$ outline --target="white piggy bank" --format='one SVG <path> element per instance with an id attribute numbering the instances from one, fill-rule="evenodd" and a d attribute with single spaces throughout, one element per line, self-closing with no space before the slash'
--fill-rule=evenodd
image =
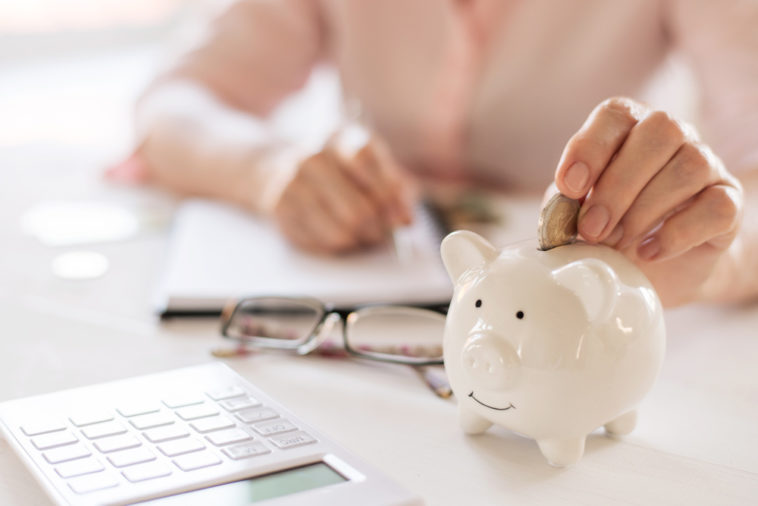
<path id="1" fill-rule="evenodd" d="M 665 330 L 660 301 L 645 276 L 619 252 L 605 246 L 574 244 L 540 252 L 535 242 L 523 243 L 498 251 L 480 235 L 462 230 L 447 236 L 441 245 L 443 262 L 455 286 L 444 334 L 444 361 L 450 384 L 458 400 L 460 422 L 466 433 L 481 433 L 494 423 L 535 439 L 548 462 L 559 467 L 576 463 L 583 455 L 586 436 L 602 424 L 609 434 L 628 434 L 635 426 L 637 405 L 652 386 L 661 367 L 665 348 Z"/>

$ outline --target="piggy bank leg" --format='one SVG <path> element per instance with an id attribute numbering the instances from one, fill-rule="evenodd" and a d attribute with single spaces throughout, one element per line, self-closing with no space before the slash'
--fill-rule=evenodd
<path id="1" fill-rule="evenodd" d="M 460 424 L 466 434 L 478 434 L 487 430 L 493 423 L 488 420 L 478 415 L 465 407 L 459 406 L 459 416 Z"/>
<path id="2" fill-rule="evenodd" d="M 557 439 L 546 439 L 538 440 L 537 442 L 542 453 L 551 466 L 562 467 L 575 464 L 580 460 L 584 452 L 586 436 L 577 438 Z"/>
<path id="3" fill-rule="evenodd" d="M 608 423 L 604 426 L 607 433 L 611 435 L 625 435 L 630 433 L 635 428 L 637 419 L 637 411 L 630 411 L 620 416 Z"/>

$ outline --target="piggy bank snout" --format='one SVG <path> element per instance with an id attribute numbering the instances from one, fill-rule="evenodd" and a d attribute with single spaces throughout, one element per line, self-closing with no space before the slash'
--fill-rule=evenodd
<path id="1" fill-rule="evenodd" d="M 463 345 L 462 356 L 463 368 L 474 387 L 493 389 L 506 389 L 512 387 L 516 382 L 520 366 L 520 361 L 513 347 L 506 340 L 490 334 L 477 333 L 470 336 Z"/>

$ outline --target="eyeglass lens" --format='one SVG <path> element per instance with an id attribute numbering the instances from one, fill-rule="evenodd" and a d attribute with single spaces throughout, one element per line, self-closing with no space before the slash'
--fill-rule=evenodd
<path id="1" fill-rule="evenodd" d="M 273 297 L 267 298 L 245 299 L 240 302 L 229 320 L 226 330 L 227 336 L 238 340 L 271 344 L 281 343 L 296 346 L 307 340 L 321 320 L 324 314 L 324 310 L 320 303 L 306 299 L 294 299 Z"/>
<path id="2" fill-rule="evenodd" d="M 445 318 L 442 314 L 430 310 L 401 306 L 377 306 L 363 308 L 352 313 L 348 319 L 345 334 L 348 346 L 359 354 L 378 359 L 390 359 L 404 357 L 406 362 L 411 363 L 442 359 L 442 340 Z"/>

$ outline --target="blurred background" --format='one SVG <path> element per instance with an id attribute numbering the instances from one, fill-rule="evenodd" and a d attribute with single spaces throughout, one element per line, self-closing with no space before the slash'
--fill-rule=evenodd
<path id="1" fill-rule="evenodd" d="M 79 316 L 87 321 L 104 312 L 123 315 L 150 315 L 149 299 L 152 286 L 146 287 L 127 272 L 110 271 L 118 278 L 107 285 L 72 284 L 50 268 L 61 255 L 77 250 L 87 241 L 114 266 L 136 256 L 147 269 L 159 269 L 147 260 L 161 254 L 164 246 L 155 233 L 167 225 L 173 201 L 156 192 L 110 184 L 101 176 L 104 170 L 127 155 L 133 146 L 132 118 L 135 98 L 164 63 L 184 31 L 205 7 L 193 0 L 0 0 L 0 229 L 3 245 L 0 249 L 0 298 L 53 312 L 75 313 L 73 303 L 84 302 L 93 314 Z M 97 230 L 113 231 L 115 221 L 105 217 L 101 210 L 120 213 L 120 221 L 140 224 L 116 243 Z M 61 244 L 52 247 L 27 226 L 31 215 L 46 230 L 69 230 Z M 93 202 L 119 206 L 89 211 L 70 207 L 70 203 Z"/>
<path id="2" fill-rule="evenodd" d="M 146 285 L 144 279 L 157 280 L 161 274 L 167 236 L 177 199 L 153 188 L 115 183 L 102 176 L 107 169 L 127 158 L 136 145 L 133 123 L 135 101 L 158 72 L 202 34 L 202 29 L 227 0 L 0 0 L 0 223 L 0 298 L 74 315 L 73 306 L 63 309 L 62 304 L 84 302 L 93 311 L 83 319 L 99 318 L 97 311 L 136 318 L 153 313 L 152 298 L 155 282 Z M 285 135 L 312 137 L 316 143 L 338 118 L 339 90 L 335 74 L 319 68 L 305 91 L 284 104 L 270 122 Z M 84 247 L 97 251 L 111 266 L 81 277 L 114 279 L 104 284 L 73 282 L 54 267 L 61 256 Z M 134 277 L 131 265 L 137 265 L 146 272 Z M 87 261 L 80 258 L 75 270 Z"/>
<path id="3" fill-rule="evenodd" d="M 109 153 L 112 160 L 127 153 L 133 142 L 131 120 L 134 101 L 139 93 L 161 67 L 198 35 L 210 16 L 230 0 L 0 0 L 0 148 L 5 159 L 10 155 L 9 149 L 43 142 L 61 147 L 86 146 L 92 155 Z M 665 103 L 667 109 L 688 118 L 694 92 L 685 84 L 686 78 L 677 63 L 668 62 L 647 95 L 652 103 Z M 669 79 L 678 74 L 680 79 Z"/>
<path id="4" fill-rule="evenodd" d="M 15 148 L 33 143 L 48 142 L 70 146 L 85 145 L 91 148 L 125 149 L 131 142 L 131 116 L 134 99 L 167 56 L 166 49 L 174 44 L 182 27 L 189 26 L 188 20 L 197 15 L 201 4 L 195 0 L 45 0 L 0 0 L 0 149 Z"/>
<path id="5" fill-rule="evenodd" d="M 75 173 L 97 166 L 100 171 L 128 156 L 135 143 L 132 121 L 135 100 L 159 70 L 201 35 L 204 25 L 230 0 L 23 0 L 0 0 L 0 168 L 7 178 L 13 171 L 59 171 L 67 167 Z M 319 137 L 330 122 L 337 121 L 338 97 L 336 77 L 321 70 L 307 92 L 284 106 L 273 122 L 286 135 Z M 293 108 L 307 121 L 291 122 Z M 13 190 L 4 184 L 0 196 Z M 323 100 L 312 100 L 314 92 Z"/>

